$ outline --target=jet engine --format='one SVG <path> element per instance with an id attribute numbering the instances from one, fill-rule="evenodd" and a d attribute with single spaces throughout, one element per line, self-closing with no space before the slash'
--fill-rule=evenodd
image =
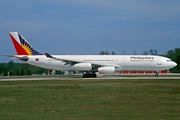
<path id="1" fill-rule="evenodd" d="M 98 67 L 98 72 L 106 73 L 107 74 L 114 74 L 115 72 L 115 67 L 100 67 L 99 69 Z"/>
<path id="2" fill-rule="evenodd" d="M 91 70 L 92 68 L 92 64 L 90 63 L 78 63 L 74 65 L 74 69 L 77 70 Z"/>

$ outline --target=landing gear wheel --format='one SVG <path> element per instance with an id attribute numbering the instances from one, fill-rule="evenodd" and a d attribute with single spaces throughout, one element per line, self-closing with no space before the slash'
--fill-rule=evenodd
<path id="1" fill-rule="evenodd" d="M 157 74 L 155 74 L 155 77 L 159 77 L 159 75 Z"/>
<path id="2" fill-rule="evenodd" d="M 92 77 L 95 78 L 98 76 L 96 74 L 92 74 Z"/>
<path id="3" fill-rule="evenodd" d="M 84 75 L 81 77 L 86 78 L 96 78 L 98 76 L 94 73 L 90 74 L 90 73 L 86 74 L 82 74 Z"/>
<path id="4" fill-rule="evenodd" d="M 88 76 L 85 74 L 83 74 L 83 78 L 86 78 Z"/>

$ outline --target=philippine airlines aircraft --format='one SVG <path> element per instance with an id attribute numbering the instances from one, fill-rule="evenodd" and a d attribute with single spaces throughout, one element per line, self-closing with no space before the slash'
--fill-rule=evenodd
<path id="1" fill-rule="evenodd" d="M 17 59 L 26 63 L 32 65 L 48 69 L 66 71 L 82 71 L 84 72 L 83 77 L 96 77 L 95 71 L 96 72 L 101 72 L 109 74 L 113 74 L 118 71 L 130 71 L 128 70 L 135 71 L 157 71 L 170 69 L 176 66 L 177 64 L 170 59 L 165 57 L 160 56 L 144 55 L 51 55 L 47 53 L 43 54 L 40 53 L 33 48 L 18 32 L 10 32 L 10 37 L 13 43 L 17 53 L 17 55 L 4 55 L 15 59 Z"/>

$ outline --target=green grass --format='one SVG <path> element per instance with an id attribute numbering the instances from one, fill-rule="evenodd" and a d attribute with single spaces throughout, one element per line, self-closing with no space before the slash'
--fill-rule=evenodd
<path id="1" fill-rule="evenodd" d="M 57 81 L 53 80 L 45 81 L 16 81 L 0 82 L 0 120 L 8 120 L 6 119 L 15 120 L 47 120 L 45 119 L 52 120 L 68 120 L 75 119 L 82 120 L 86 119 L 91 120 L 112 120 L 123 119 L 146 120 L 165 119 L 175 120 L 180 119 L 180 80 L 159 80 L 161 79 L 153 80 L 89 80 L 71 80 Z"/>

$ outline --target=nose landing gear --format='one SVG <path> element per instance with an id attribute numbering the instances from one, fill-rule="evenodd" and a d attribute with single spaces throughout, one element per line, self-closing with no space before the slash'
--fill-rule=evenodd
<path id="1" fill-rule="evenodd" d="M 159 71 L 156 71 L 155 77 L 159 77 Z"/>

